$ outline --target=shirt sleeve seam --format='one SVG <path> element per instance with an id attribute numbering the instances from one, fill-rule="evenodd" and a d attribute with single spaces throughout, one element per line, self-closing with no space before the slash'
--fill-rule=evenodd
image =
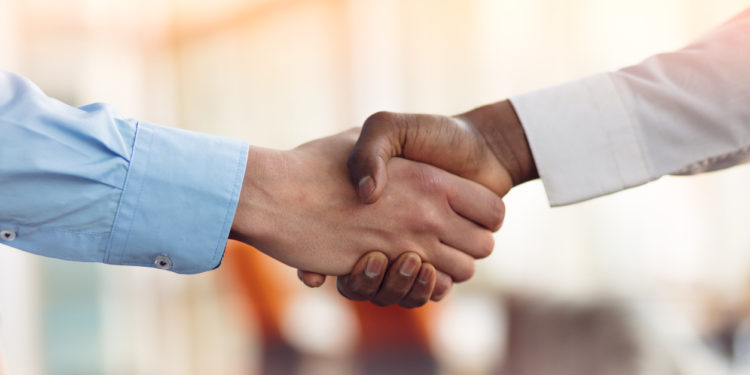
<path id="1" fill-rule="evenodd" d="M 247 155 L 246 151 L 241 151 L 237 157 L 236 171 L 235 176 L 238 176 L 232 191 L 232 197 L 237 197 L 237 202 L 232 198 L 227 204 L 227 213 L 222 228 L 226 228 L 228 221 L 233 219 L 234 215 L 236 215 L 236 207 L 239 203 L 239 196 L 242 184 L 244 173 L 240 173 L 243 169 L 243 165 L 246 165 L 247 161 L 246 156 L 243 161 L 243 156 Z M 212 258 L 215 262 L 220 252 L 223 250 L 221 244 L 227 240 L 223 238 L 223 233 L 220 233 Z M 234 203 L 235 207 L 235 210 L 230 209 Z"/>
<path id="2" fill-rule="evenodd" d="M 692 162 L 686 166 L 676 171 L 669 173 L 672 175 L 691 175 L 715 170 L 711 168 L 711 164 L 715 164 L 726 160 L 736 156 L 747 155 L 750 151 L 750 145 L 747 145 L 739 149 L 732 151 L 723 153 Z"/>
<path id="3" fill-rule="evenodd" d="M 611 158 L 613 162 L 618 182 L 621 188 L 627 185 L 626 184 L 620 166 L 617 162 L 615 143 L 613 139 L 611 130 L 601 124 L 591 125 L 600 127 L 605 137 L 608 151 L 607 157 Z M 598 117 L 603 118 L 607 118 L 602 108 L 599 100 L 589 84 L 585 81 L 582 81 L 583 85 L 590 100 L 591 107 L 598 113 Z"/>
<path id="4" fill-rule="evenodd" d="M 639 133 L 637 125 L 638 121 L 634 117 L 633 111 L 630 110 L 625 100 L 622 90 L 614 78 L 613 73 L 605 74 L 615 88 L 616 97 L 623 109 L 623 110 L 627 116 L 627 120 L 631 131 L 638 147 L 638 150 L 643 167 L 650 178 L 653 178 L 651 171 L 652 170 L 646 154 L 644 146 Z M 618 170 L 619 172 L 619 165 Z"/>
<path id="5" fill-rule="evenodd" d="M 135 155 L 135 146 L 137 143 L 141 128 L 139 122 L 136 122 L 136 128 L 131 155 L 128 165 L 128 169 L 118 203 L 118 207 L 112 224 L 112 228 L 110 232 L 110 235 L 105 252 L 104 263 L 110 263 L 112 255 L 111 251 L 112 245 L 113 233 L 118 222 L 121 218 L 121 209 L 124 198 L 129 186 L 131 185 L 131 165 Z M 132 226 L 132 219 L 131 222 L 127 224 L 127 233 L 121 248 L 126 248 L 130 238 Z M 142 192 L 142 186 L 137 193 L 134 207 L 136 211 L 139 206 L 140 199 Z M 152 139 L 153 138 L 149 138 L 149 145 Z M 148 162 L 147 160 L 146 169 L 148 166 Z"/>

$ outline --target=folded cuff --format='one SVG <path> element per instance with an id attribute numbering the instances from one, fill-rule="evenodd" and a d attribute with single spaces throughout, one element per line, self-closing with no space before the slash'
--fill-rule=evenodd
<path id="1" fill-rule="evenodd" d="M 609 73 L 592 76 L 565 84 L 517 96 L 510 99 L 524 127 L 539 173 L 552 206 L 574 203 L 645 183 L 653 179 L 638 137 L 636 126 Z"/>
<path id="2" fill-rule="evenodd" d="M 111 264 L 145 266 L 166 269 L 179 273 L 198 273 L 216 268 L 220 264 L 240 194 L 248 153 L 248 144 L 239 141 L 141 122 L 137 126 L 133 150 L 128 172 L 106 253 L 105 262 Z"/>

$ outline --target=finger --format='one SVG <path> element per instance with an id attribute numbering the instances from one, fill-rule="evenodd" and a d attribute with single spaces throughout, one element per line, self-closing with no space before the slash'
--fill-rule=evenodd
<path id="1" fill-rule="evenodd" d="M 326 276 L 321 274 L 310 272 L 298 270 L 297 274 L 299 279 L 307 286 L 312 288 L 316 288 L 322 286 L 325 282 Z"/>
<path id="2" fill-rule="evenodd" d="M 421 266 L 421 259 L 416 253 L 404 253 L 389 267 L 382 286 L 373 299 L 372 302 L 378 305 L 386 306 L 400 303 L 412 288 L 413 285 Z"/>
<path id="3" fill-rule="evenodd" d="M 349 299 L 354 300 L 369 300 L 376 294 L 380 287 L 387 269 L 388 259 L 386 255 L 380 252 L 374 251 L 366 254 L 355 264 L 350 274 L 337 277 L 337 287 L 340 294 Z"/>
<path id="4" fill-rule="evenodd" d="M 448 194 L 448 202 L 455 212 L 464 217 L 494 232 L 500 228 L 504 219 L 505 211 L 505 207 L 501 198 L 483 186 L 469 180 L 453 175 L 447 175 L 446 180 L 449 187 Z"/>
<path id="5" fill-rule="evenodd" d="M 442 272 L 437 271 L 436 279 L 436 283 L 431 299 L 436 302 L 442 300 L 451 290 L 453 285 L 453 281 L 450 276 Z"/>
<path id="6" fill-rule="evenodd" d="M 372 203 L 378 200 L 387 183 L 386 164 L 392 156 L 398 154 L 402 146 L 399 133 L 400 122 L 394 122 L 392 114 L 384 112 L 379 112 L 370 116 L 365 122 L 359 137 L 347 161 L 348 168 L 351 180 L 357 188 L 358 194 L 363 203 Z"/>
<path id="7" fill-rule="evenodd" d="M 454 215 L 448 221 L 446 229 L 441 233 L 440 238 L 442 242 L 449 246 L 457 249 L 477 259 L 484 258 L 490 255 L 494 249 L 494 240 L 492 232 L 458 215 Z"/>
<path id="8" fill-rule="evenodd" d="M 425 257 L 425 261 L 428 261 L 434 265 L 436 269 L 448 275 L 454 281 L 459 282 L 467 280 L 473 276 L 475 269 L 475 259 L 470 255 L 458 249 L 452 247 L 443 243 L 439 243 L 429 253 L 431 257 Z"/>
<path id="9" fill-rule="evenodd" d="M 400 304 L 402 307 L 411 308 L 423 306 L 425 304 L 430 300 L 437 280 L 435 267 L 428 263 L 423 263 L 415 282 L 412 288 L 404 298 Z"/>

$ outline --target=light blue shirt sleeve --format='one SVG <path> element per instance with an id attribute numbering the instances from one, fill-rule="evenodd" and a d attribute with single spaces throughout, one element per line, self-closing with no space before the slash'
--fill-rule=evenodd
<path id="1" fill-rule="evenodd" d="M 28 79 L 0 70 L 0 243 L 29 252 L 59 259 L 152 267 L 171 270 L 178 273 L 197 273 L 216 268 L 220 264 L 238 201 L 248 155 L 248 145 L 244 142 L 167 127 L 120 117 L 108 105 L 96 104 L 75 108 L 48 97 Z"/>

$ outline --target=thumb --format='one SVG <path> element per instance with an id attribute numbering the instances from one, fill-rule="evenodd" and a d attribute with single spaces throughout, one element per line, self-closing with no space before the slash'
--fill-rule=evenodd
<path id="1" fill-rule="evenodd" d="M 387 183 L 387 173 L 386 166 L 391 156 L 399 154 L 403 147 L 400 134 L 402 134 L 400 122 L 394 120 L 395 115 L 387 112 L 379 112 L 370 116 L 365 122 L 359 137 L 348 159 L 347 164 L 352 183 L 356 186 L 360 200 L 365 203 L 373 203 L 379 199 Z"/>
<path id="2" fill-rule="evenodd" d="M 326 276 L 321 274 L 306 271 L 298 270 L 298 278 L 307 286 L 311 288 L 316 288 L 322 286 L 326 280 Z"/>

